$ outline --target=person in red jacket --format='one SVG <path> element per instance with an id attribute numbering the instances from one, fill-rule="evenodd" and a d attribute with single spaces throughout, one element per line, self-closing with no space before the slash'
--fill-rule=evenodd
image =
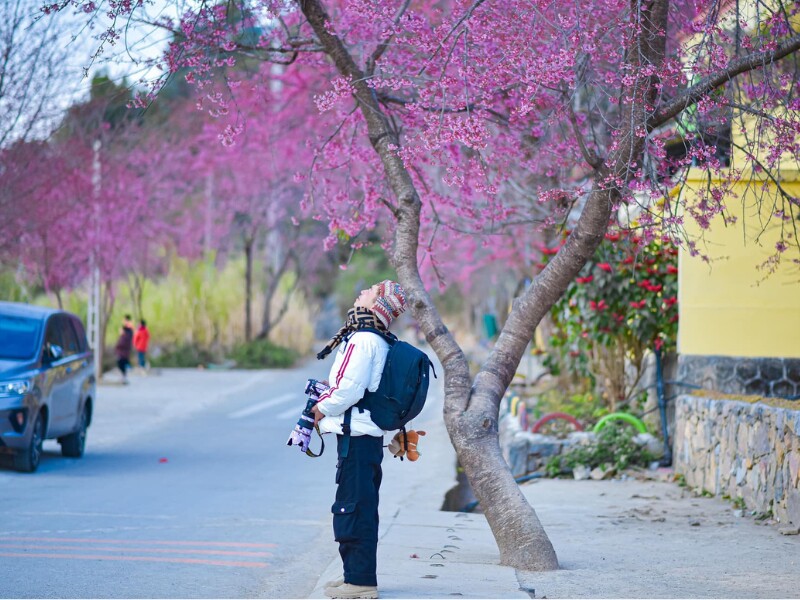
<path id="1" fill-rule="evenodd" d="M 150 333 L 146 325 L 146 321 L 142 319 L 139 327 L 136 331 L 133 338 L 133 345 L 137 352 L 138 356 L 138 363 L 140 368 L 146 369 L 146 355 L 148 348 L 150 337 Z"/>

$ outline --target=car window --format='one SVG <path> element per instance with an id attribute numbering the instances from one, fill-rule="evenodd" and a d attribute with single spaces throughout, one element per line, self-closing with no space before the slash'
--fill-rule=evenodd
<path id="1" fill-rule="evenodd" d="M 77 337 L 71 323 L 71 319 L 66 315 L 59 315 L 58 320 L 61 332 L 61 337 L 63 344 L 64 356 L 71 356 L 79 353 L 79 345 Z"/>
<path id="2" fill-rule="evenodd" d="M 86 352 L 89 348 L 86 336 L 85 330 L 82 323 L 79 318 L 71 317 L 70 321 L 75 331 L 77 337 L 79 349 L 80 352 Z"/>
<path id="3" fill-rule="evenodd" d="M 19 360 L 32 359 L 36 355 L 41 325 L 40 320 L 6 315 L 0 315 L 0 359 Z"/>
<path id="4" fill-rule="evenodd" d="M 44 360 L 49 362 L 51 360 L 49 350 L 52 345 L 57 345 L 63 349 L 64 347 L 63 341 L 61 335 L 61 329 L 57 315 L 51 317 L 48 321 L 45 335 L 45 339 L 43 351 L 43 356 Z"/>

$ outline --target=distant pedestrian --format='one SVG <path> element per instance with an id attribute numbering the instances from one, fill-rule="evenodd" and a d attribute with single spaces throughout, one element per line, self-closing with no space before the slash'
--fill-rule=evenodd
<path id="1" fill-rule="evenodd" d="M 150 337 L 150 333 L 146 325 L 146 321 L 142 319 L 139 326 L 136 331 L 133 338 L 133 345 L 137 352 L 138 358 L 138 365 L 142 370 L 146 370 L 147 364 L 146 355 L 148 348 Z"/>
<path id="2" fill-rule="evenodd" d="M 115 347 L 115 351 L 117 359 L 117 365 L 122 375 L 122 380 L 123 384 L 128 384 L 127 371 L 130 366 L 130 358 L 132 350 L 133 338 L 134 334 L 132 321 L 130 315 L 125 315 L 119 337 Z"/>

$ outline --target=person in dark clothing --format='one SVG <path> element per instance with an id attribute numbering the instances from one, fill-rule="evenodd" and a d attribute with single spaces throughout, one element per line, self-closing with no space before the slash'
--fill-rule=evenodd
<path id="1" fill-rule="evenodd" d="M 334 534 L 343 564 L 343 577 L 328 583 L 324 593 L 330 598 L 378 598 L 377 577 L 378 510 L 380 485 L 382 481 L 383 431 L 371 419 L 369 410 L 357 408 L 350 410 L 349 425 L 350 434 L 345 438 L 346 413 L 362 399 L 366 391 L 374 391 L 378 388 L 390 346 L 381 336 L 363 329 L 387 331 L 390 324 L 406 309 L 405 292 L 398 283 L 386 280 L 361 292 L 348 314 L 346 323 L 317 356 L 320 360 L 340 346 L 330 372 L 328 390 L 321 395 L 313 410 L 321 433 L 337 433 L 338 460 L 336 475 L 337 491 L 332 509 Z"/>
<path id="2" fill-rule="evenodd" d="M 131 365 L 130 360 L 132 349 L 134 333 L 133 324 L 129 315 L 125 315 L 119 338 L 115 346 L 115 352 L 117 359 L 117 365 L 122 375 L 122 380 L 123 384 L 128 384 L 127 371 Z"/>

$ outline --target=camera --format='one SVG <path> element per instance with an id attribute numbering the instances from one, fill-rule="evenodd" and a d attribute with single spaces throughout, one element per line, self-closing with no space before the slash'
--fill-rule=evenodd
<path id="1" fill-rule="evenodd" d="M 314 427 L 314 415 L 312 410 L 323 393 L 329 389 L 328 385 L 315 379 L 308 379 L 304 392 L 307 397 L 306 405 L 301 414 L 287 442 L 288 446 L 296 445 L 300 447 L 300 450 L 310 456 L 319 456 L 310 451 L 310 442 L 311 432 Z M 324 451 L 324 442 L 322 447 Z"/>

